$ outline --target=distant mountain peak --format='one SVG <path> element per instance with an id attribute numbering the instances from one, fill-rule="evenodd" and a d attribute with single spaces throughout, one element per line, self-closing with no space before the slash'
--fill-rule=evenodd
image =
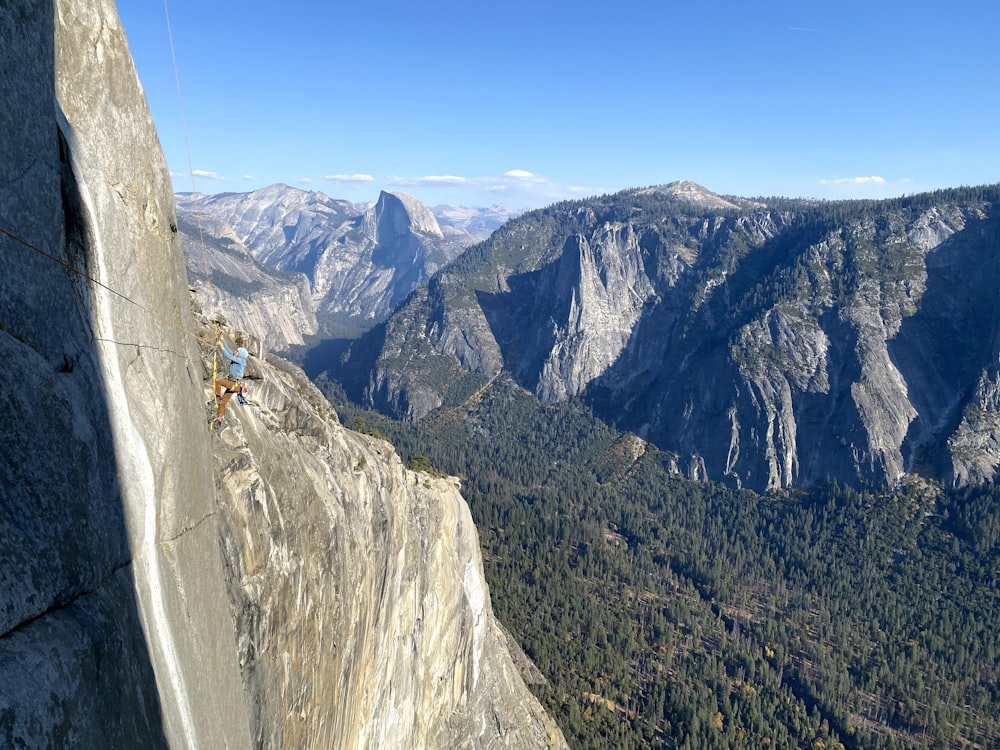
<path id="1" fill-rule="evenodd" d="M 384 218 L 389 217 L 396 233 L 415 230 L 441 238 L 443 234 L 437 220 L 431 211 L 415 197 L 405 192 L 392 192 L 382 191 L 372 209 L 373 213 Z"/>
<path id="2" fill-rule="evenodd" d="M 655 186 L 637 191 L 642 194 L 657 193 L 675 197 L 706 208 L 719 209 L 739 209 L 738 205 L 726 200 L 703 186 L 691 181 L 680 180 L 661 185 Z"/>
<path id="3" fill-rule="evenodd" d="M 215 215 L 219 221 L 212 234 L 216 240 L 227 240 L 226 248 L 238 242 L 258 262 L 272 271 L 305 273 L 314 311 L 366 322 L 388 315 L 394 305 L 410 293 L 415 285 L 424 283 L 436 270 L 485 237 L 505 220 L 503 216 L 484 213 L 461 214 L 460 220 L 449 219 L 443 229 L 434 213 L 415 197 L 407 193 L 382 191 L 374 203 L 358 204 L 278 183 L 247 193 L 233 193 L 204 196 L 176 194 L 177 208 Z M 233 269 L 228 275 L 242 276 Z"/>

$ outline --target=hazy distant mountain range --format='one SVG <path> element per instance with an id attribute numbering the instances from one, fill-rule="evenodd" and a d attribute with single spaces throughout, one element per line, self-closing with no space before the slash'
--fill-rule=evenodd
<path id="1" fill-rule="evenodd" d="M 220 307 L 241 326 L 257 331 L 279 350 L 302 341 L 302 334 L 313 335 L 324 321 L 331 327 L 366 327 L 383 318 L 417 286 L 426 283 L 433 272 L 485 237 L 516 213 L 502 206 L 479 208 L 440 206 L 430 209 L 408 194 L 383 192 L 374 204 L 357 204 L 281 184 L 248 193 L 229 193 L 213 195 L 176 194 L 180 230 L 184 237 L 189 273 L 207 310 Z M 210 302 L 205 295 L 210 287 L 216 299 Z M 205 247 L 210 257 L 205 272 Z M 305 279 L 309 293 L 303 293 Z"/>
<path id="2" fill-rule="evenodd" d="M 967 188 L 886 201 L 831 202 L 724 197 L 687 181 L 579 201 L 561 203 L 508 220 L 503 209 L 431 209 L 403 193 L 382 193 L 375 204 L 361 206 L 281 185 L 245 194 L 177 197 L 191 279 L 199 279 L 191 212 L 205 216 L 200 232 L 216 250 L 213 277 L 218 302 L 281 349 L 326 328 L 326 336 L 355 321 L 354 334 L 395 313 L 354 346 L 349 367 L 338 376 L 352 380 L 354 396 L 396 416 L 415 419 L 465 396 L 504 371 L 546 403 L 583 398 L 602 416 L 674 453 L 678 473 L 760 489 L 802 486 L 826 479 L 891 484 L 914 469 L 960 486 L 993 478 L 1000 461 L 1000 344 L 997 188 Z M 255 274 L 252 281 L 230 267 L 238 256 L 243 272 Z"/>

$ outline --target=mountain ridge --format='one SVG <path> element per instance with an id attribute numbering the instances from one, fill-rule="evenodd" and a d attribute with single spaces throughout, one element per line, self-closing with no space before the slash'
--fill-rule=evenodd
<path id="1" fill-rule="evenodd" d="M 354 367 L 369 372 L 360 397 L 396 415 L 417 420 L 455 394 L 507 371 L 544 402 L 583 397 L 615 422 L 677 454 L 679 470 L 693 478 L 712 478 L 758 489 L 803 486 L 830 476 L 855 484 L 893 484 L 917 463 L 918 454 L 945 451 L 961 409 L 983 374 L 993 377 L 998 346 L 997 316 L 982 309 L 998 271 L 991 249 L 997 230 L 997 186 L 963 188 L 884 201 L 829 203 L 780 199 L 713 202 L 711 191 L 682 182 L 669 190 L 639 189 L 527 212 L 444 268 L 376 332 L 355 346 Z M 976 353 L 950 361 L 963 363 L 959 372 L 942 372 L 950 397 L 943 403 L 924 373 L 942 370 L 926 352 L 949 353 L 954 341 L 965 341 Z M 969 475 L 963 458 L 951 451 L 933 475 L 959 485 Z M 982 446 L 993 444 L 987 422 L 980 421 Z M 970 278 L 976 295 L 962 291 Z"/>
<path id="2" fill-rule="evenodd" d="M 424 284 L 433 273 L 471 245 L 483 239 L 507 214 L 500 206 L 487 209 L 462 209 L 444 206 L 431 209 L 407 193 L 382 191 L 375 202 L 360 204 L 332 198 L 318 191 L 307 191 L 277 183 L 249 193 L 223 193 L 212 195 L 181 193 L 175 195 L 180 211 L 210 215 L 225 224 L 256 260 L 272 270 L 303 273 L 309 281 L 313 308 L 323 321 L 337 320 L 367 327 L 384 318 L 415 286 Z M 196 237 L 189 237 L 194 251 Z"/>

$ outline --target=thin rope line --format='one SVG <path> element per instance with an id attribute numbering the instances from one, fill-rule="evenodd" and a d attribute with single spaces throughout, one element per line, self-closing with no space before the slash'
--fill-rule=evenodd
<path id="1" fill-rule="evenodd" d="M 193 195 L 197 195 L 192 157 L 186 117 L 183 102 L 182 91 L 169 13 L 168 0 L 164 0 L 164 7 L 170 50 L 174 73 L 186 153 Z M 201 218 L 201 211 L 195 210 L 195 214 L 202 253 L 202 257 L 207 288 L 209 313 L 208 317 L 211 319 L 215 310 L 215 300 Z"/>
<path id="2" fill-rule="evenodd" d="M 0 233 L 69 271 L 120 298 L 175 329 L 200 340 L 199 334 L 184 327 L 111 287 L 53 254 L 42 249 L 1 226 Z M 177 87 L 180 110 L 193 192 L 195 192 L 194 173 L 189 140 L 181 93 L 180 81 L 167 5 L 167 0 L 163 0 L 167 23 L 167 28 L 173 65 Z M 208 285 L 210 305 L 214 308 L 214 291 L 212 287 L 206 248 L 202 228 L 200 212 L 196 212 L 206 280 Z"/>
<path id="3" fill-rule="evenodd" d="M 0 233 L 8 237 L 61 266 L 67 270 L 83 278 L 117 296 L 172 327 L 196 338 L 200 338 L 198 334 L 166 318 L 155 311 L 78 269 L 66 261 L 36 246 L 0 226 Z"/>

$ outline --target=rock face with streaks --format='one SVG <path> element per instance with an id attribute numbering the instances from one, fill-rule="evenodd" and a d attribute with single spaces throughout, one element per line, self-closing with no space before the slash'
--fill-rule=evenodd
<path id="1" fill-rule="evenodd" d="M 675 454 L 676 470 L 692 478 L 718 480 L 759 490 L 804 486 L 831 478 L 854 485 L 891 485 L 912 470 L 959 485 L 994 478 L 998 462 L 992 391 L 1000 349 L 1000 316 L 995 312 L 1000 271 L 1000 186 L 966 188 L 888 201 L 828 203 L 801 200 L 722 198 L 693 183 L 682 182 L 534 210 L 512 221 L 442 271 L 353 348 L 342 378 L 355 397 L 403 418 L 419 419 L 438 406 L 457 403 L 504 370 L 546 403 L 581 397 L 601 416 Z"/>
<path id="2" fill-rule="evenodd" d="M 528 691 L 511 658 L 504 633 L 493 616 L 484 579 L 478 537 L 456 480 L 407 471 L 387 442 L 340 427 L 333 409 L 301 371 L 275 357 L 264 363 L 251 359 L 251 405 L 229 405 L 224 428 L 215 433 L 214 444 L 221 522 L 245 684 L 252 711 L 254 742 L 263 747 L 538 748 L 565 747 L 561 734 Z"/>
<path id="3" fill-rule="evenodd" d="M 0 215 L 9 236 L 0 237 L 0 335 L 3 419 L 0 423 L 0 571 L 0 745 L 7 747 L 248 747 L 250 736 L 220 553 L 208 437 L 204 428 L 199 352 L 191 331 L 190 302 L 176 230 L 170 181 L 114 5 L 108 1 L 14 2 L 0 10 L 0 52 L 4 81 L 4 147 L 0 152 Z"/>
<path id="4" fill-rule="evenodd" d="M 406 472 L 389 446 L 343 430 L 330 410 L 290 366 L 254 362 L 256 408 L 230 404 L 229 422 L 221 432 L 206 429 L 207 351 L 213 350 L 214 332 L 193 314 L 168 174 L 114 6 L 109 0 L 57 0 L 51 3 L 12 1 L 0 9 L 0 72 L 4 77 L 0 163 L 0 517 L 0 746 L 13 747 L 251 748 L 256 747 L 561 747 L 565 744 L 517 674 L 490 610 L 474 527 L 454 482 Z"/>

